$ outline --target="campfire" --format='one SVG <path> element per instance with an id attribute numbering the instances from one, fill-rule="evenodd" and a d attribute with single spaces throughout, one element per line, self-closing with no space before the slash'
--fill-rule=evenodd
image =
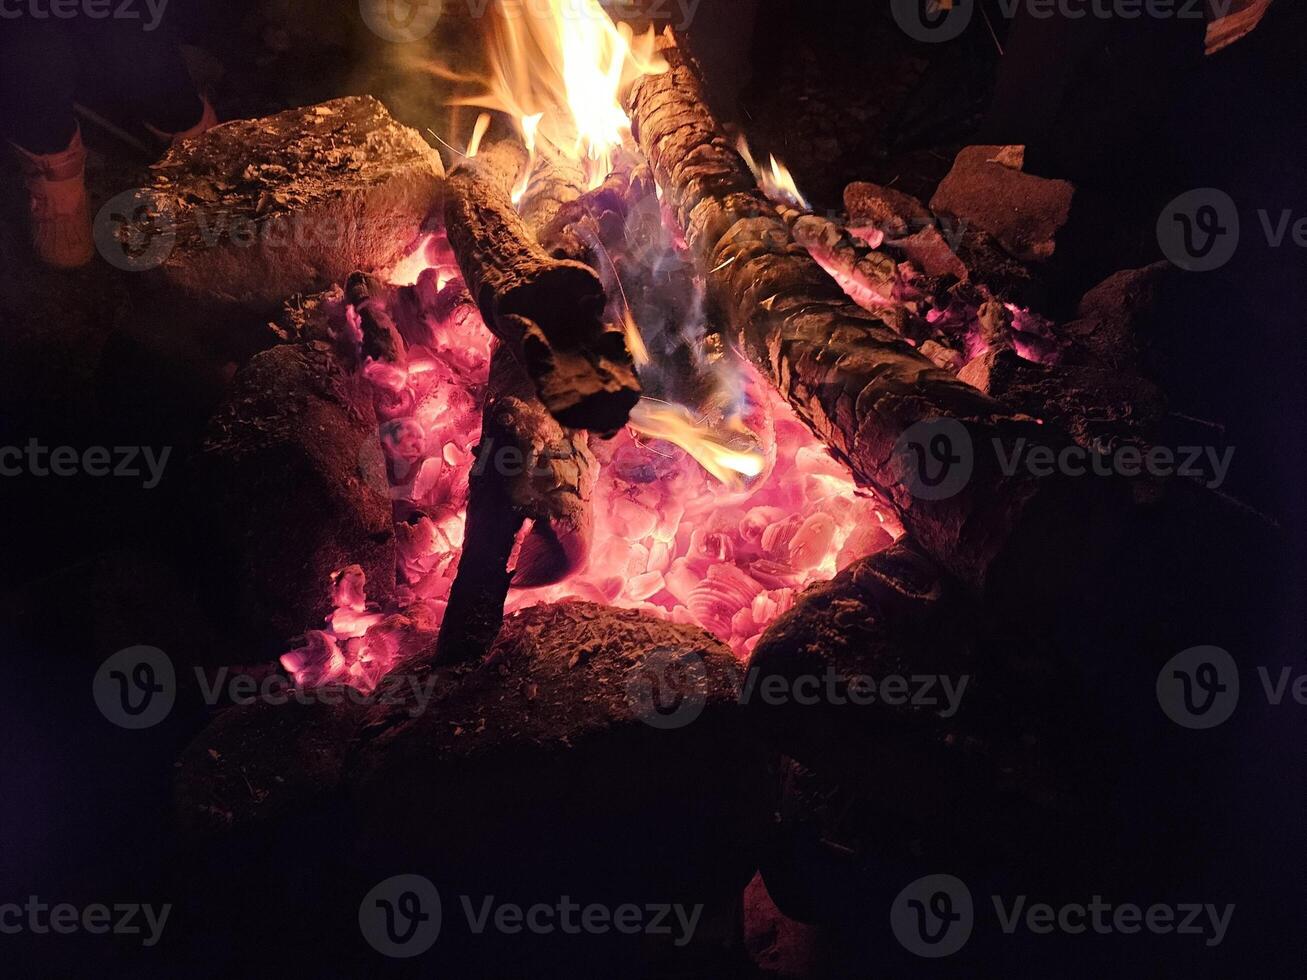
<path id="1" fill-rule="evenodd" d="M 1153 728 L 1158 671 L 1178 650 L 1118 651 L 1138 620 L 1183 623 L 1228 590 L 1215 580 L 1187 590 L 1173 571 L 1219 533 L 1246 564 L 1260 532 L 1203 484 L 1124 468 L 1169 438 L 1166 401 L 1144 365 L 1154 315 L 1175 272 L 1161 263 L 1101 275 L 1117 257 L 1077 245 L 1073 213 L 1092 199 L 1069 181 L 1032 173 L 1022 145 L 953 146 L 936 174 L 899 184 L 852 183 L 834 210 L 795 146 L 769 145 L 764 119 L 725 123 L 714 108 L 693 33 L 634 31 L 598 0 L 539 0 L 527 12 L 494 2 L 472 19 L 484 45 L 484 71 L 405 49 L 402 77 L 410 92 L 442 84 L 458 92 L 412 129 L 373 96 L 351 96 L 226 124 L 173 148 L 129 204 L 150 213 L 122 233 L 152 316 L 188 327 L 226 372 L 198 419 L 186 507 L 205 613 L 230 631 L 220 668 L 286 695 L 236 704 L 198 725 L 174 775 L 175 811 L 184 844 L 221 872 L 197 876 L 196 935 L 213 938 L 204 905 L 246 908 L 251 947 L 278 947 L 283 926 L 312 947 L 328 931 L 361 964 L 383 947 L 362 923 L 375 890 L 406 875 L 447 898 L 492 895 L 506 903 L 707 907 L 711 934 L 820 921 L 861 942 L 874 912 L 878 941 L 914 952 L 886 911 L 926 872 L 1043 878 L 1049 866 L 1094 883 L 1125 822 L 1100 811 L 1135 744 L 1171 744 Z M 600 945 L 559 954 L 580 975 L 616 975 L 647 952 Z M 441 939 L 441 963 L 500 963 L 475 929 Z M 309 886 L 287 885 L 269 854 L 314 854 Z M 522 936 L 505 976 L 534 961 L 536 936 Z M 1115 696 L 1143 690 L 1147 712 Z M 306 902 L 286 926 L 280 902 Z M 933 186 L 928 202 L 896 188 Z"/>
<path id="2" fill-rule="evenodd" d="M 330 621 L 281 661 L 303 685 L 348 683 L 370 691 L 411 645 L 413 629 L 441 631 L 441 650 L 458 659 L 486 653 L 505 615 L 539 604 L 580 600 L 642 611 L 671 622 L 702 626 L 746 659 L 764 632 L 804 589 L 891 545 L 903 532 L 890 504 L 859 484 L 707 313 L 706 280 L 634 137 L 621 97 L 638 81 L 670 71 L 659 47 L 675 51 L 671 39 L 635 38 L 594 3 L 553 5 L 553 17 L 494 18 L 490 39 L 491 77 L 486 97 L 467 100 L 511 118 L 516 135 L 487 143 L 490 114 L 481 116 L 469 147 L 455 153 L 444 214 L 396 267 L 376 280 L 357 275 L 325 311 L 331 337 L 371 384 L 395 517 L 399 585 L 388 608 L 368 601 L 365 575 L 357 566 L 335 572 Z M 784 218 L 852 294 L 877 309 L 915 292 L 891 261 L 807 210 L 787 170 L 773 157 L 762 182 Z"/>

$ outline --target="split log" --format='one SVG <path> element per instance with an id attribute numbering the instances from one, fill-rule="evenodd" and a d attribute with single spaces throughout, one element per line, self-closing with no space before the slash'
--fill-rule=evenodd
<path id="1" fill-rule="evenodd" d="M 1096 542 L 1087 495 L 1070 480 L 1037 479 L 1021 468 L 1004 470 L 994 440 L 1009 454 L 1015 445 L 1060 447 L 1068 440 L 1028 417 L 1015 413 L 950 375 L 902 340 L 882 317 L 859 308 L 798 244 L 705 104 L 697 73 L 670 40 L 665 51 L 670 71 L 638 80 L 627 100 L 636 136 L 708 282 L 710 301 L 755 365 L 774 383 L 804 421 L 851 470 L 861 484 L 874 487 L 894 504 L 911 535 L 930 556 L 971 588 L 990 588 L 996 580 L 1031 602 L 1036 594 L 1053 598 L 1069 587 L 1067 579 Z M 949 457 L 972 472 L 951 496 L 914 493 L 911 452 L 923 426 L 951 419 L 966 429 L 965 444 L 949 446 Z"/>
<path id="2" fill-rule="evenodd" d="M 593 270 L 579 263 L 552 258 L 538 243 L 511 203 L 511 191 L 526 162 L 522 148 L 507 141 L 483 149 L 477 156 L 462 163 L 449 177 L 445 216 L 449 237 L 469 288 L 492 332 L 517 350 L 543 404 L 563 426 L 603 433 L 614 433 L 625 424 L 642 391 L 622 332 L 604 325 L 606 298 L 602 283 Z"/>
<path id="3" fill-rule="evenodd" d="M 461 662 L 485 655 L 502 627 L 506 597 L 511 587 L 536 588 L 562 581 L 586 562 L 593 533 L 592 497 L 598 470 L 584 431 L 564 428 L 539 397 L 525 354 L 504 337 L 531 336 L 537 325 L 517 315 L 501 314 L 499 340 L 493 354 L 484 410 L 482 436 L 472 476 L 464 548 L 437 646 L 437 662 Z M 570 183 L 563 168 L 554 168 L 551 179 L 532 189 L 526 209 L 533 222 L 516 221 L 516 246 L 530 251 L 543 224 L 580 195 L 579 174 Z M 522 164 L 520 153 L 512 144 L 499 144 L 480 159 L 486 185 L 498 188 L 505 201 Z M 509 567 L 520 530 L 530 520 L 531 532 L 523 542 L 515 569 Z M 588 272 L 603 301 L 603 287 L 595 274 L 577 262 L 558 264 Z M 450 232 L 457 251 L 461 237 Z"/>
<path id="4" fill-rule="evenodd" d="M 599 470 L 583 432 L 564 430 L 535 397 L 532 384 L 509 345 L 499 344 L 493 354 L 480 443 L 472 473 L 463 553 L 438 640 L 436 659 L 442 664 L 478 659 L 490 649 L 502 625 L 509 587 L 538 587 L 562 581 L 585 561 L 593 533 L 592 495 Z M 516 570 L 509 568 L 519 532 L 527 520 L 534 522 L 531 533 L 523 543 Z"/>

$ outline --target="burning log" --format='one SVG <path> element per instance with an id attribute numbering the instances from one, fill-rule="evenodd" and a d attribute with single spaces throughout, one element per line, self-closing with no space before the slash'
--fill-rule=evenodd
<path id="1" fill-rule="evenodd" d="M 543 404 L 563 426 L 603 433 L 615 432 L 625 424 L 642 391 L 622 332 L 604 326 L 605 294 L 602 282 L 591 269 L 577 262 L 554 259 L 541 247 L 512 205 L 511 192 L 526 162 L 522 148 L 506 141 L 487 148 L 458 167 L 449 177 L 446 216 L 449 237 L 471 292 L 491 330 L 517 352 Z"/>
<path id="2" fill-rule="evenodd" d="M 874 309 L 893 304 L 898 272 L 897 263 L 887 254 L 858 241 L 844 228 L 831 219 L 788 206 L 780 206 L 778 210 L 796 242 L 804 247 L 821 266 L 841 281 L 849 295 L 865 309 Z"/>
<path id="3" fill-rule="evenodd" d="M 1088 504 L 1066 499 L 1070 481 L 1037 480 L 1027 472 L 1005 471 L 991 444 L 1061 445 L 1063 437 L 1008 409 L 950 375 L 902 340 L 881 318 L 855 305 L 794 238 L 705 104 L 696 73 L 673 43 L 664 52 L 671 70 L 637 80 L 628 101 L 636 135 L 708 281 L 710 299 L 751 360 L 771 379 L 810 428 L 849 466 L 859 482 L 876 488 L 894 503 L 913 538 L 942 566 L 972 587 L 983 588 L 998 578 L 1019 593 L 1056 595 L 1054 579 L 1071 572 L 1066 556 L 1088 554 Z M 965 427 L 971 448 L 948 445 L 940 464 L 969 464 L 972 472 L 954 495 L 914 493 L 909 453 L 922 426 L 951 419 Z"/>
<path id="4" fill-rule="evenodd" d="M 501 343 L 494 352 L 483 420 L 483 433 L 471 479 L 464 550 L 439 638 L 436 658 L 439 663 L 461 662 L 483 656 L 491 647 L 503 623 L 505 601 L 510 587 L 539 587 L 561 581 L 585 561 L 593 531 L 591 501 L 598 469 L 584 432 L 564 430 L 535 397 L 532 384 L 510 347 Z M 525 521 L 533 521 L 532 531 L 523 543 L 516 570 L 510 568 L 513 549 Z"/>
<path id="5" fill-rule="evenodd" d="M 530 337 L 539 332 L 536 324 L 520 316 L 503 314 L 499 344 L 493 353 L 484 411 L 482 437 L 471 480 L 464 550 L 437 646 L 437 662 L 459 662 L 484 656 L 500 631 L 509 587 L 532 588 L 558 583 L 585 563 L 593 534 L 592 496 L 598 470 L 584 431 L 563 428 L 557 416 L 546 409 L 542 391 L 533 383 L 528 356 L 505 337 Z M 580 195 L 580 188 L 568 182 L 566 169 L 551 167 L 552 178 L 532 189 L 527 209 L 534 223 L 516 222 L 517 243 L 530 254 L 541 226 Z M 487 151 L 480 163 L 491 187 L 511 187 L 522 162 L 519 150 L 505 142 Z M 575 262 L 564 262 L 569 276 L 583 268 L 598 288 L 601 318 L 605 302 L 602 284 L 590 270 Z M 531 520 L 533 528 L 521 546 L 516 569 L 510 568 L 514 546 L 523 524 Z M 497 216 L 512 225 L 516 215 L 510 211 Z M 456 233 L 450 241 L 458 249 Z"/>

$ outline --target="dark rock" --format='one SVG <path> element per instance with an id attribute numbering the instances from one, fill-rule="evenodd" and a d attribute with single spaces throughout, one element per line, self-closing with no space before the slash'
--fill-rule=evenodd
<path id="1" fill-rule="evenodd" d="M 275 315 L 279 304 L 292 294 L 317 292 L 344 280 L 352 271 L 383 271 L 404 256 L 438 201 L 444 169 L 439 156 L 416 131 L 395 123 L 383 105 L 370 96 L 344 98 L 259 119 L 232 121 L 173 149 L 156 168 L 155 184 L 158 231 L 174 233 L 176 239 L 158 271 L 165 297 L 173 306 L 218 322 L 253 322 Z"/>
<path id="2" fill-rule="evenodd" d="M 421 874 L 436 884 L 445 905 L 440 941 L 428 957 L 454 975 L 539 975 L 571 965 L 575 975 L 643 976 L 648 943 L 622 936 L 467 934 L 461 895 L 477 910 L 488 895 L 498 903 L 636 904 L 663 902 L 705 906 L 693 950 L 663 949 L 680 960 L 717 943 L 708 933 L 738 921 L 739 894 L 754 874 L 774 817 L 774 773 L 738 702 L 738 662 L 723 645 L 698 628 L 670 624 L 633 612 L 579 603 L 533 608 L 510 618 L 484 665 L 433 668 L 430 648 L 399 665 L 369 700 L 356 693 L 337 704 L 256 704 L 227 710 L 183 753 L 173 791 L 187 852 L 177 874 L 198 900 L 217 911 L 233 901 L 250 933 L 232 929 L 231 914 L 188 919 L 199 933 L 258 944 L 279 929 L 277 948 L 301 951 L 315 964 L 374 963 L 358 932 L 359 902 L 375 884 L 398 873 Z M 266 860 L 289 847 L 306 856 L 306 868 L 285 870 Z M 299 902 L 293 922 L 278 914 L 291 899 Z"/>
<path id="3" fill-rule="evenodd" d="M 1058 246 L 1058 236 L 1069 220 L 1075 189 L 1069 182 L 1038 177 L 1022 171 L 1022 147 L 968 146 L 958 153 L 953 168 L 941 183 L 930 203 L 932 210 L 941 215 L 947 215 L 992 235 L 1011 256 L 1023 262 L 1035 263 L 1051 261 Z"/>
<path id="4" fill-rule="evenodd" d="M 753 850 L 768 824 L 763 750 L 745 729 L 737 694 L 738 664 L 724 646 L 698 629 L 664 623 L 634 612 L 577 603 L 531 609 L 509 620 L 485 664 L 439 694 L 439 701 L 414 719 L 404 705 L 372 708 L 367 721 L 368 739 L 352 766 L 350 779 L 361 807 L 363 842 L 385 862 L 436 869 L 447 882 L 489 891 L 543 887 L 574 895 L 608 893 L 614 900 L 637 901 L 643 896 L 736 893 L 753 874 Z M 665 698 L 669 709 L 661 715 L 654 700 Z"/>
<path id="5" fill-rule="evenodd" d="M 935 226 L 935 217 L 918 199 L 895 189 L 868 182 L 859 182 L 848 185 L 844 193 L 844 201 L 851 225 L 855 227 L 874 226 L 890 239 L 907 238 L 919 230 Z"/>
<path id="6" fill-rule="evenodd" d="M 1159 262 L 1147 267 L 1116 272 L 1082 296 L 1076 312 L 1076 319 L 1059 327 L 1058 332 L 1072 348 L 1071 357 L 1109 367 L 1137 367 L 1143 348 L 1149 344 L 1151 322 L 1157 314 L 1168 284 L 1175 281 L 1178 270 L 1168 262 Z"/>
<path id="7" fill-rule="evenodd" d="M 991 349 L 964 366 L 958 378 L 1021 412 L 1051 423 L 1071 435 L 1078 445 L 1107 454 L 1124 444 L 1151 445 L 1167 408 L 1165 398 L 1159 388 L 1132 371 L 1100 365 L 1052 365 L 1036 363 L 1022 358 L 1011 348 Z"/>
<path id="8" fill-rule="evenodd" d="M 1028 659 L 1021 649 L 993 643 L 987 625 L 952 584 L 910 547 L 903 543 L 851 566 L 830 582 L 809 590 L 763 637 L 750 660 L 745 700 L 773 748 L 823 776 L 871 796 L 882 837 L 877 852 L 907 854 L 911 838 L 924 833 L 938 837 L 940 855 L 962 840 L 983 841 L 984 854 L 1019 857 L 1044 837 L 1041 827 L 1078 809 L 1081 789 L 1065 743 L 1082 734 L 1059 713 L 1073 688 L 1054 656 Z M 767 694 L 767 683 L 797 695 L 806 677 L 821 683 L 816 697 L 803 704 L 796 695 L 781 701 Z"/>
<path id="9" fill-rule="evenodd" d="M 235 378 L 227 401 L 212 420 L 197 467 L 197 491 L 212 527 L 219 564 L 214 577 L 226 580 L 222 592 L 247 630 L 273 647 L 308 629 L 319 628 L 331 610 L 331 575 L 339 569 L 358 563 L 366 574 L 369 599 L 384 602 L 396 588 L 393 516 L 371 395 L 364 380 L 347 372 L 326 344 L 278 345 L 256 356 Z"/>

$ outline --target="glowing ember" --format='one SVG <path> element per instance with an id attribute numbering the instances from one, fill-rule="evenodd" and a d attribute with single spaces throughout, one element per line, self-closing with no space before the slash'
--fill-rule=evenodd
<path id="1" fill-rule="evenodd" d="M 685 410 L 650 403 L 637 412 L 630 427 L 610 442 L 591 441 L 602 468 L 595 496 L 595 545 L 586 566 L 563 584 L 510 594 L 509 613 L 542 603 L 579 599 L 638 609 L 675 622 L 701 625 L 744 657 L 768 625 L 791 606 L 798 592 L 891 543 L 903 533 L 886 509 L 854 486 L 846 468 L 834 460 L 773 389 L 747 367 L 737 365 L 745 382 L 737 422 L 723 433 L 700 425 Z M 411 618 L 418 609 L 425 629 L 434 630 L 442 620 L 461 554 L 470 473 L 480 428 L 480 395 L 487 378 L 492 337 L 475 311 L 462 307 L 463 314 L 434 326 L 435 348 L 410 347 L 407 368 L 366 372 L 376 388 L 382 438 L 396 508 L 401 590 L 398 606 Z M 399 632 L 409 623 L 366 604 L 358 574 L 340 572 L 333 587 L 336 609 L 324 630 L 310 633 L 305 646 L 283 656 L 282 664 L 303 684 L 345 683 L 371 691 L 400 654 Z M 423 241 L 424 277 L 449 278 L 454 260 L 443 237 Z M 700 449 L 694 454 L 654 435 L 660 427 L 689 429 L 676 434 Z M 461 281 L 451 280 L 447 290 L 462 289 Z"/>

